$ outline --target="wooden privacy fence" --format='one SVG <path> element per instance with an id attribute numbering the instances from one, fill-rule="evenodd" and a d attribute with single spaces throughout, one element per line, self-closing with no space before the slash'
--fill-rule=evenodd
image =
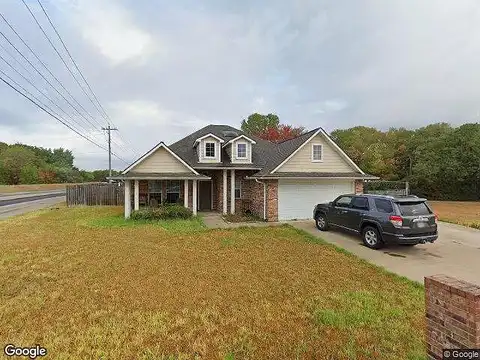
<path id="1" fill-rule="evenodd" d="M 88 206 L 103 205 L 124 205 L 124 184 L 106 183 L 90 183 L 88 184 L 67 185 L 66 190 L 66 196 L 67 206 L 73 206 L 84 205 Z"/>

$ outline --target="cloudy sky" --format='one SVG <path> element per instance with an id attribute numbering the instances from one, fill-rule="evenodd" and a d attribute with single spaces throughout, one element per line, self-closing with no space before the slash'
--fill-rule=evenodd
<path id="1" fill-rule="evenodd" d="M 328 131 L 359 125 L 373 126 L 386 129 L 392 126 L 417 127 L 441 120 L 455 124 L 480 121 L 480 2 L 476 0 L 335 0 L 208 1 L 100 0 L 40 0 L 47 11 L 106 111 L 121 133 L 114 133 L 114 152 L 129 161 L 162 140 L 168 144 L 210 123 L 223 123 L 239 126 L 241 120 L 253 112 L 277 112 L 281 121 L 310 128 L 321 126 Z M 74 102 L 22 44 L 1 18 L 0 31 L 57 87 L 58 93 L 17 54 L 4 37 L 0 36 L 1 70 L 48 105 L 48 100 L 8 66 L 7 62 L 12 65 L 64 110 L 63 117 L 77 123 L 80 131 L 99 143 L 106 144 L 105 137 L 98 128 L 105 121 L 75 82 L 36 24 L 21 0 L 0 0 L 0 11 L 78 102 L 94 119 L 80 109 L 81 117 L 59 94 Z M 8 143 L 19 142 L 48 147 L 65 147 L 73 150 L 78 168 L 107 168 L 107 153 L 79 137 L 30 103 L 4 84 L 0 83 L 0 140 Z M 36 0 L 25 0 L 63 56 L 62 48 Z M 114 158 L 114 168 L 125 168 L 122 161 Z"/>

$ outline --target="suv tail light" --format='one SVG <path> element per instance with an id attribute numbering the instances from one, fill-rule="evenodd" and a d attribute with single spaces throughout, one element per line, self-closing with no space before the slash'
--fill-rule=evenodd
<path id="1" fill-rule="evenodd" d="M 394 227 L 398 227 L 396 228 L 402 227 L 403 223 L 403 218 L 401 216 L 397 216 L 393 215 L 389 217 L 390 222 L 392 223 Z"/>
<path id="2" fill-rule="evenodd" d="M 435 224 L 438 225 L 438 215 L 437 214 L 433 214 L 435 215 Z"/>

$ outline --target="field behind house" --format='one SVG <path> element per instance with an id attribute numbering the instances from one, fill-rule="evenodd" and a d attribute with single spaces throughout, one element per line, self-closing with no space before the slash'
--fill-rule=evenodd
<path id="1" fill-rule="evenodd" d="M 17 192 L 45 191 L 54 190 L 65 190 L 67 184 L 63 183 L 61 184 L 39 184 L 17 185 L 0 185 L 0 194 L 5 194 Z"/>
<path id="2" fill-rule="evenodd" d="M 480 202 L 447 201 L 429 201 L 429 203 L 441 221 L 444 221 L 472 227 L 480 229 Z"/>
<path id="3" fill-rule="evenodd" d="M 140 223 L 122 220 L 122 208 L 91 207 L 87 208 L 60 208 L 34 213 L 0 222 L 0 344 L 39 345 L 48 348 L 48 359 L 359 359 L 425 359 L 424 335 L 425 331 L 423 286 L 387 273 L 289 226 L 212 230 L 204 229 L 201 220 Z"/>

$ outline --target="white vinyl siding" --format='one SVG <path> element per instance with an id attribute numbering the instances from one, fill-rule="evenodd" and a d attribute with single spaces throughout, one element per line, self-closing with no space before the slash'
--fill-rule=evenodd
<path id="1" fill-rule="evenodd" d="M 210 136 L 203 139 L 199 142 L 197 146 L 197 150 L 199 157 L 199 162 L 206 163 L 219 163 L 221 158 L 221 146 L 220 142 L 216 139 L 214 137 Z M 215 145 L 215 156 L 213 157 L 206 157 L 205 154 L 205 145 L 208 143 L 214 143 Z"/>
<path id="2" fill-rule="evenodd" d="M 252 144 L 244 139 L 240 139 L 235 141 L 231 144 L 232 163 L 251 163 L 252 161 Z M 238 144 L 244 144 L 246 149 L 246 157 L 238 157 Z"/>
<path id="3" fill-rule="evenodd" d="M 161 147 L 152 154 L 129 171 L 133 172 L 154 173 L 164 173 L 187 172 L 192 172 L 189 169 L 165 149 Z"/>
<path id="4" fill-rule="evenodd" d="M 332 145 L 328 143 L 321 134 L 318 134 L 301 148 L 299 151 L 282 166 L 276 172 L 357 172 L 357 170 L 346 161 Z M 312 161 L 312 144 L 317 144 L 322 145 L 322 155 L 323 153 L 322 161 Z"/>
<path id="5" fill-rule="evenodd" d="M 311 219 L 313 216 L 313 209 L 316 204 L 320 203 L 324 203 L 332 201 L 337 197 L 344 194 L 349 194 L 354 192 L 354 180 L 315 179 L 280 179 L 278 185 L 278 220 L 306 219 Z"/>

